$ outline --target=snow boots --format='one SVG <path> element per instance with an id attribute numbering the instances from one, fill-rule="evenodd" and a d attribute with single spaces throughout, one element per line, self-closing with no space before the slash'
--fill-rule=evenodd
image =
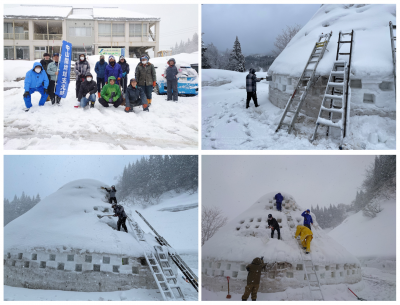
<path id="1" fill-rule="evenodd" d="M 148 105 L 149 108 L 151 106 L 151 102 L 152 100 L 151 99 L 147 99 Z"/>
<path id="2" fill-rule="evenodd" d="M 94 106 L 95 102 L 91 102 L 90 104 L 90 108 L 94 108 Z"/>
<path id="3" fill-rule="evenodd" d="M 101 93 L 99 91 L 98 93 L 98 98 L 100 98 L 101 97 Z"/>

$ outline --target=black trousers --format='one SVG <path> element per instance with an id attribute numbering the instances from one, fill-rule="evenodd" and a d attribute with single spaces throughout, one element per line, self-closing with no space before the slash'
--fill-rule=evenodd
<path id="1" fill-rule="evenodd" d="M 278 234 L 278 238 L 280 241 L 280 228 L 278 227 L 271 229 L 271 238 L 273 238 L 275 230 L 277 230 Z"/>
<path id="2" fill-rule="evenodd" d="M 116 108 L 120 106 L 121 105 L 123 101 L 122 97 L 119 97 L 119 99 L 113 103 L 110 105 L 112 105 Z M 101 97 L 99 100 L 99 102 L 101 105 L 105 107 L 109 107 L 109 102 L 105 100 L 105 99 Z"/>
<path id="3" fill-rule="evenodd" d="M 311 230 L 311 225 L 309 224 L 307 225 L 305 224 L 303 225 Z"/>
<path id="4" fill-rule="evenodd" d="M 117 202 L 116 197 L 111 197 L 109 199 L 109 203 L 112 204 L 113 200 L 116 204 Z"/>
<path id="5" fill-rule="evenodd" d="M 258 105 L 257 100 L 257 96 L 256 92 L 247 92 L 246 108 L 247 107 L 249 107 L 250 100 L 253 99 L 254 103 L 257 106 Z"/>
<path id="6" fill-rule="evenodd" d="M 102 87 L 105 85 L 105 80 L 106 79 L 102 78 L 97 77 L 97 84 L 98 92 L 101 92 Z"/>
<path id="7" fill-rule="evenodd" d="M 123 93 L 125 94 L 127 89 L 127 77 L 129 76 L 124 76 L 126 77 L 123 77 L 121 81 L 121 85 L 123 89 Z"/>
<path id="8" fill-rule="evenodd" d="M 57 96 L 55 93 L 55 82 L 54 80 L 50 80 L 49 82 L 48 91 L 52 104 L 56 103 L 55 102 L 59 103 L 61 99 L 61 97 Z"/>
<path id="9" fill-rule="evenodd" d="M 83 81 L 82 82 L 82 78 L 78 77 L 78 79 L 76 81 L 76 98 L 78 98 L 79 94 L 80 86 Z"/>
<path id="10" fill-rule="evenodd" d="M 127 232 L 128 232 L 125 222 L 126 222 L 127 217 L 119 217 L 117 224 L 117 228 L 119 232 L 121 227 L 122 224 L 122 226 L 126 233 Z"/>

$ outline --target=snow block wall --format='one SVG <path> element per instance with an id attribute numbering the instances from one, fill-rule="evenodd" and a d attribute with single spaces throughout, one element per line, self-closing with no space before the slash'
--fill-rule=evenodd
<path id="1" fill-rule="evenodd" d="M 295 88 L 313 48 L 321 33 L 325 34 L 332 31 L 332 35 L 326 51 L 317 68 L 315 82 L 308 94 L 301 110 L 305 115 L 316 118 L 319 111 L 329 75 L 336 57 L 339 32 L 346 33 L 354 31 L 349 90 L 350 115 L 377 115 L 394 119 L 396 110 L 393 68 L 389 27 L 389 20 L 396 24 L 396 4 L 377 5 L 373 4 L 356 4 L 352 5 L 336 4 L 323 5 L 312 18 L 293 38 L 284 50 L 276 59 L 269 69 L 269 73 L 273 78 L 269 85 L 269 100 L 278 107 L 284 108 Z M 342 44 L 340 52 L 345 53 L 349 52 L 349 44 Z M 339 56 L 339 59 L 347 60 L 349 56 Z M 349 36 L 343 36 L 342 40 L 350 40 Z"/>
<path id="2" fill-rule="evenodd" d="M 273 292 L 284 291 L 288 288 L 295 288 L 308 286 L 303 258 L 307 254 L 303 254 L 298 242 L 294 237 L 297 225 L 303 224 L 303 218 L 300 214 L 304 211 L 290 194 L 281 192 L 284 197 L 284 201 L 282 205 L 282 212 L 276 211 L 276 202 L 273 198 L 278 192 L 274 192 L 263 196 L 245 212 L 222 228 L 203 246 L 202 255 L 202 284 L 207 290 L 216 291 L 227 290 L 227 275 L 230 279 L 230 290 L 236 293 L 243 293 L 248 273 L 245 268 L 256 257 L 264 256 L 264 261 L 267 265 L 266 271 L 262 272 L 259 292 Z M 327 284 L 354 283 L 361 281 L 361 266 L 358 260 L 326 234 L 318 225 L 315 215 L 311 213 L 314 223 L 310 257 L 313 261 L 316 271 L 322 285 Z M 268 227 L 267 218 L 269 213 L 280 223 L 281 240 L 277 240 L 277 231 L 271 239 L 271 231 Z"/>

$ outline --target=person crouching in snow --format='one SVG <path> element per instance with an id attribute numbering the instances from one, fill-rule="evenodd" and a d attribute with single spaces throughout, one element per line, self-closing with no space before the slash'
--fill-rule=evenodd
<path id="1" fill-rule="evenodd" d="M 271 230 L 271 238 L 275 237 L 274 236 L 274 231 L 276 230 L 278 233 L 278 240 L 280 240 L 280 228 L 279 224 L 276 219 L 272 217 L 272 214 L 269 214 L 268 217 L 268 225 Z"/>
<path id="2" fill-rule="evenodd" d="M 117 83 L 116 85 L 116 80 L 114 76 L 110 76 L 107 83 L 103 88 L 101 92 L 101 96 L 99 100 L 100 104 L 105 107 L 109 107 L 109 103 L 110 104 L 116 108 L 120 106 L 121 105 L 123 101 L 121 95 L 120 87 Z"/>
<path id="3" fill-rule="evenodd" d="M 303 225 L 310 229 L 311 231 L 311 224 L 313 224 L 313 220 L 311 215 L 310 214 L 310 210 L 308 209 L 302 213 L 301 216 L 305 218 L 304 219 Z"/>
<path id="4" fill-rule="evenodd" d="M 294 238 L 296 239 L 300 234 L 300 238 L 302 245 L 303 249 L 305 249 L 307 255 L 310 251 L 310 244 L 313 238 L 313 234 L 309 228 L 301 225 L 298 225 L 297 228 Z"/>
<path id="5" fill-rule="evenodd" d="M 112 185 L 110 189 L 109 189 L 105 187 L 101 187 L 101 189 L 105 189 L 109 194 L 109 203 L 112 204 L 113 200 L 115 204 L 117 203 L 116 194 L 117 190 L 116 190 L 114 185 Z"/>
<path id="6" fill-rule="evenodd" d="M 57 81 L 58 76 L 59 64 L 59 53 L 54 53 L 53 56 L 53 61 L 48 64 L 47 73 L 49 77 L 49 84 L 48 89 L 50 98 L 52 105 L 56 105 L 54 104 L 60 105 L 61 97 L 55 94 L 55 89 Z"/>
<path id="7" fill-rule="evenodd" d="M 86 72 L 86 80 L 81 84 L 79 93 L 78 98 L 80 101 L 80 106 L 83 108 L 87 106 L 90 100 L 90 108 L 94 108 L 94 106 L 96 99 L 97 85 L 93 78 L 92 74 L 90 72 Z"/>
<path id="8" fill-rule="evenodd" d="M 178 81 L 177 76 L 179 72 L 176 66 L 176 62 L 174 58 L 170 58 L 168 62 L 168 66 L 165 70 L 164 72 L 164 76 L 167 80 L 167 101 L 168 101 L 172 100 L 177 102 L 178 100 Z"/>
<path id="9" fill-rule="evenodd" d="M 262 268 L 263 269 L 264 269 L 266 265 L 263 261 L 263 257 L 259 258 L 258 257 L 254 259 L 253 259 L 252 263 L 246 266 L 246 270 L 249 272 L 247 278 L 247 285 L 246 285 L 244 294 L 242 296 L 242 301 L 247 301 L 247 300 L 251 293 L 251 297 L 252 301 L 256 301 L 257 297 L 257 292 L 259 288 Z"/>
<path id="10" fill-rule="evenodd" d="M 149 108 L 147 103 L 146 102 L 146 96 L 142 88 L 137 86 L 137 80 L 134 78 L 132 78 L 128 87 L 125 93 L 125 99 L 126 105 L 125 112 L 130 113 L 128 112 L 133 112 L 133 107 L 136 106 L 142 105 L 143 107 L 143 111 L 145 111 L 149 112 Z"/>
<path id="11" fill-rule="evenodd" d="M 26 107 L 25 111 L 29 111 L 32 106 L 31 99 L 31 94 L 35 92 L 39 92 L 41 94 L 41 98 L 39 102 L 39 106 L 44 106 L 48 96 L 48 92 L 49 80 L 46 73 L 39 62 L 35 62 L 32 69 L 27 72 L 24 82 L 24 87 L 25 91 L 23 95 L 24 100 Z"/>
<path id="12" fill-rule="evenodd" d="M 115 202 L 112 206 L 113 209 L 115 214 L 112 216 L 117 217 L 118 217 L 117 228 L 118 232 L 119 230 L 120 232 L 121 224 L 126 233 L 128 233 L 127 227 L 126 226 L 126 222 L 127 216 L 125 212 L 123 207 L 121 205 L 117 205 Z"/>
<path id="13" fill-rule="evenodd" d="M 276 194 L 274 198 L 276 201 L 276 206 L 277 210 L 281 212 L 282 210 L 282 202 L 284 198 L 281 194 L 282 193 L 277 193 L 279 194 Z"/>
<path id="14" fill-rule="evenodd" d="M 255 69 L 251 68 L 250 67 L 249 73 L 246 77 L 246 86 L 247 96 L 246 105 L 246 109 L 249 108 L 249 103 L 252 98 L 255 105 L 255 107 L 259 107 L 258 103 L 257 102 L 257 97 L 256 90 L 257 92 L 256 83 L 261 81 L 264 78 L 257 78 L 255 74 Z"/>
<path id="15" fill-rule="evenodd" d="M 142 88 L 146 96 L 148 106 L 150 106 L 152 101 L 152 92 L 154 88 L 156 85 L 156 74 L 154 65 L 149 62 L 149 57 L 146 55 L 142 55 L 140 59 L 140 63 L 137 66 L 135 72 L 135 77 L 138 83 L 138 86 Z"/>

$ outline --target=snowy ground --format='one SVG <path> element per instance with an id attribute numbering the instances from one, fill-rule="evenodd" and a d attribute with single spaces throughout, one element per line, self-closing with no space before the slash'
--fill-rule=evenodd
<path id="1" fill-rule="evenodd" d="M 32 102 L 33 106 L 29 112 L 24 112 L 25 105 L 22 96 L 24 92 L 24 81 L 13 81 L 18 77 L 24 77 L 28 69 L 32 69 L 33 61 L 4 61 L 4 71 L 13 71 L 5 76 L 4 88 L 12 88 L 4 92 L 4 149 L 39 149 L 66 150 L 87 149 L 102 150 L 167 149 L 198 149 L 198 96 L 179 96 L 178 103 L 166 102 L 166 95 L 157 95 L 153 93 L 152 105 L 149 112 L 143 112 L 141 108 L 135 107 L 135 113 L 124 113 L 124 106 L 105 108 L 96 101 L 95 109 L 77 109 L 73 107 L 76 103 L 75 92 L 75 81 L 70 82 L 67 99 L 62 99 L 60 107 L 52 106 L 50 102 L 46 103 L 44 107 L 39 107 L 38 103 L 40 95 L 36 93 L 32 95 Z M 193 57 L 197 60 L 197 52 L 183 57 Z"/>
<path id="2" fill-rule="evenodd" d="M 249 108 L 245 109 L 246 101 L 245 78 L 248 72 L 243 73 L 213 69 L 202 70 L 202 149 L 241 149 L 256 150 L 269 149 L 285 150 L 298 149 L 314 149 L 321 150 L 330 149 L 337 150 L 340 138 L 338 133 L 333 132 L 328 138 L 319 136 L 312 144 L 309 140 L 314 132 L 316 119 L 300 115 L 294 131 L 290 134 L 283 130 L 274 133 L 284 110 L 273 105 L 268 99 L 268 82 L 263 80 L 257 84 L 257 94 L 260 107 L 255 108 L 252 100 Z M 377 116 L 359 116 L 351 118 L 351 131 L 344 141 L 344 149 L 356 150 L 363 149 L 377 149 L 381 150 L 388 149 L 395 149 L 395 141 L 396 121 L 391 119 Z M 368 140 L 370 133 L 377 133 L 385 142 L 372 143 Z M 267 72 L 257 72 L 257 77 L 266 77 Z"/>

